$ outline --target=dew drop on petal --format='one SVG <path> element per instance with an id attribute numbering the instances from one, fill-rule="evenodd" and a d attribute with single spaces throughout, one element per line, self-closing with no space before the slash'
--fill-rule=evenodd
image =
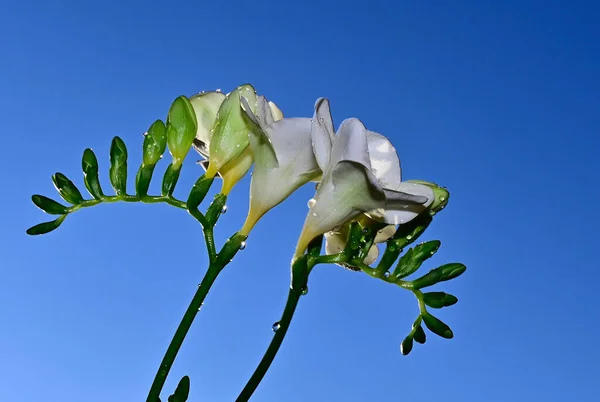
<path id="1" fill-rule="evenodd" d="M 224 205 L 221 210 L 221 213 L 224 214 L 226 213 L 228 209 L 227 205 Z"/>
<path id="2" fill-rule="evenodd" d="M 318 214 L 316 213 L 311 214 L 315 217 L 317 217 Z"/>
<path id="3" fill-rule="evenodd" d="M 280 322 L 279 321 L 275 322 L 272 326 L 272 328 L 273 332 L 277 332 L 277 331 L 280 327 Z"/>
<path id="4" fill-rule="evenodd" d="M 216 91 L 218 93 L 222 92 L 223 91 L 219 88 L 217 88 Z"/>
<path id="5" fill-rule="evenodd" d="M 313 198 L 311 198 L 308 202 L 307 204 L 309 208 L 311 208 L 316 204 L 316 200 Z"/>
<path id="6" fill-rule="evenodd" d="M 240 245 L 239 249 L 242 250 L 244 250 L 246 248 L 246 244 L 247 245 L 245 241 L 242 241 L 240 244 Z"/>

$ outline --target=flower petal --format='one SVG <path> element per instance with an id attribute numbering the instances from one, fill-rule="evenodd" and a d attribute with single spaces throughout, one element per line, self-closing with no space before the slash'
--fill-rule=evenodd
<path id="1" fill-rule="evenodd" d="M 364 259 L 363 262 L 368 265 L 369 265 L 376 261 L 379 255 L 379 249 L 377 245 L 373 244 L 369 250 L 367 255 Z"/>
<path id="2" fill-rule="evenodd" d="M 406 182 L 402 182 L 398 188 L 400 191 L 395 191 L 384 189 L 386 196 L 386 201 L 385 212 L 382 219 L 387 223 L 396 225 L 406 223 L 413 219 L 425 210 L 434 201 L 434 193 L 432 189 L 427 186 L 419 184 Z"/>
<path id="3" fill-rule="evenodd" d="M 284 117 L 282 112 L 274 102 L 269 101 L 268 103 L 271 110 L 272 116 L 273 116 L 273 120 L 276 121 L 280 120 Z"/>
<path id="4" fill-rule="evenodd" d="M 389 140 L 385 136 L 371 131 L 367 131 L 367 136 L 370 164 L 371 162 L 371 169 L 377 179 L 384 188 L 395 189 L 400 185 L 401 179 L 401 171 L 400 162 L 396 150 Z"/>
<path id="5" fill-rule="evenodd" d="M 266 167 L 275 168 L 279 166 L 278 160 L 275 150 L 267 133 L 269 126 L 273 121 L 271 109 L 267 103 L 266 99 L 262 96 L 257 97 L 256 108 L 256 114 L 252 112 L 251 108 L 246 98 L 243 95 L 240 99 L 240 106 L 245 116 L 250 121 L 249 142 L 258 162 Z"/>
<path id="6" fill-rule="evenodd" d="M 395 233 L 397 229 L 396 225 L 387 225 L 382 229 L 378 231 L 374 240 L 376 244 L 385 242 L 391 238 Z"/>
<path id="7" fill-rule="evenodd" d="M 219 109 L 225 98 L 225 94 L 218 92 L 205 92 L 193 96 L 189 98 L 196 115 L 198 126 L 196 136 L 193 144 L 195 149 L 203 156 L 208 157 L 209 151 L 209 146 L 212 134 L 211 131 Z"/>
<path id="8" fill-rule="evenodd" d="M 340 253 L 345 249 L 346 245 L 347 235 L 338 232 L 331 231 L 324 234 L 325 241 L 325 250 L 327 255 L 331 255 Z"/>
<path id="9" fill-rule="evenodd" d="M 334 137 L 334 131 L 329 102 L 326 98 L 320 98 L 315 102 L 314 112 L 311 129 L 312 145 L 317 162 L 322 171 L 328 166 L 331 153 L 332 144 Z"/>
<path id="10" fill-rule="evenodd" d="M 367 131 L 361 121 L 355 118 L 351 118 L 343 121 L 339 128 L 332 147 L 330 162 L 328 168 L 328 172 L 324 172 L 324 175 L 331 174 L 338 164 L 343 161 L 355 162 L 363 166 L 365 169 L 370 171 L 371 166 L 368 154 Z"/>

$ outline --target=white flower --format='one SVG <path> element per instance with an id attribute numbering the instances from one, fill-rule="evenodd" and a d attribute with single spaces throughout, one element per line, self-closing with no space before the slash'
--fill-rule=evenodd
<path id="1" fill-rule="evenodd" d="M 190 101 L 195 111 L 198 124 L 194 147 L 205 159 L 201 164 L 206 170 L 206 177 L 213 177 L 218 174 L 223 178 L 223 185 L 221 193 L 228 194 L 232 188 L 249 170 L 253 162 L 253 155 L 248 142 L 249 127 L 240 108 L 240 97 L 244 96 L 248 101 L 251 110 L 255 111 L 257 95 L 252 85 L 246 84 L 227 94 L 218 91 L 202 93 L 191 97 Z M 282 113 L 273 102 L 268 102 L 275 120 L 282 119 Z"/>
<path id="2" fill-rule="evenodd" d="M 367 130 L 357 118 L 348 119 L 342 122 L 335 137 L 333 133 L 333 124 L 329 115 L 315 121 L 317 128 L 312 130 L 313 140 L 313 147 L 317 161 L 323 172 L 323 176 L 313 200 L 297 245 L 296 257 L 303 254 L 308 244 L 314 237 L 339 228 L 362 213 L 368 213 L 369 217 L 394 225 L 408 222 L 426 209 L 434 200 L 433 190 L 427 186 L 416 183 L 402 182 L 400 166 L 395 149 L 384 136 Z"/>
<path id="3" fill-rule="evenodd" d="M 247 235 L 257 222 L 264 214 L 287 198 L 294 191 L 304 184 L 320 176 L 321 172 L 315 158 L 311 144 L 311 136 L 312 118 L 285 118 L 278 121 L 272 117 L 271 107 L 262 95 L 257 101 L 256 113 L 252 112 L 246 99 L 242 97 L 241 102 L 242 108 L 253 125 L 254 129 L 250 133 L 250 147 L 254 154 L 255 164 L 251 180 L 249 212 L 245 223 L 240 232 Z M 319 112 L 315 109 L 315 119 Z"/>

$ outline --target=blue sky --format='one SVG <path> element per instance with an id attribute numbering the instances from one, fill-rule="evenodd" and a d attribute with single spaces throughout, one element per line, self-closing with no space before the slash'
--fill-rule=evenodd
<path id="1" fill-rule="evenodd" d="M 92 147 L 99 157 L 106 189 L 110 138 L 119 134 L 129 146 L 131 171 L 140 163 L 142 134 L 153 120 L 164 117 L 171 101 L 179 95 L 220 88 L 227 91 L 247 81 L 279 105 L 287 116 L 310 116 L 316 97 L 329 97 L 336 125 L 346 117 L 358 116 L 370 129 L 391 137 L 402 160 L 404 179 L 427 179 L 449 187 L 452 201 L 423 237 L 442 240 L 443 246 L 425 269 L 453 261 L 465 262 L 469 270 L 460 278 L 437 287 L 459 296 L 460 303 L 438 314 L 456 332 L 453 341 L 434 337 L 404 358 L 398 348 L 418 311 L 413 297 L 403 290 L 335 266 L 320 266 L 314 273 L 280 354 L 253 399 L 260 402 L 445 400 L 452 401 L 593 401 L 597 392 L 600 326 L 597 319 L 598 258 L 598 159 L 600 124 L 600 36 L 598 5 L 590 1 L 371 1 L 359 3 L 315 2 L 230 2 L 56 1 L 4 2 L 0 27 L 0 109 L 3 117 L 2 198 L 0 309 L 0 400 L 26 402 L 45 400 L 69 402 L 136 401 L 144 398 L 165 348 L 207 265 L 198 224 L 183 212 L 163 205 L 110 205 L 79 211 L 50 236 L 26 237 L 24 229 L 48 218 L 30 203 L 30 194 L 55 195 L 49 176 L 59 170 L 81 185 L 80 160 L 84 148 Z M 287 294 L 290 260 L 313 189 L 308 185 L 266 216 L 212 290 L 173 369 L 167 388 L 171 391 L 184 373 L 192 377 L 191 401 L 232 401 L 242 388 L 272 337 L 271 324 L 278 319 Z M 247 180 L 236 187 L 216 231 L 220 242 L 240 228 L 247 209 Z M 191 157 L 175 194 L 182 198 L 200 173 Z"/>

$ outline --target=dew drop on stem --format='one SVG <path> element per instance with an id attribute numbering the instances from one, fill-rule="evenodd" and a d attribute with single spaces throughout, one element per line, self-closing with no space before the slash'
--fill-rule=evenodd
<path id="1" fill-rule="evenodd" d="M 279 321 L 275 322 L 272 326 L 272 328 L 273 332 L 277 332 L 279 330 L 280 326 L 280 322 Z"/>

